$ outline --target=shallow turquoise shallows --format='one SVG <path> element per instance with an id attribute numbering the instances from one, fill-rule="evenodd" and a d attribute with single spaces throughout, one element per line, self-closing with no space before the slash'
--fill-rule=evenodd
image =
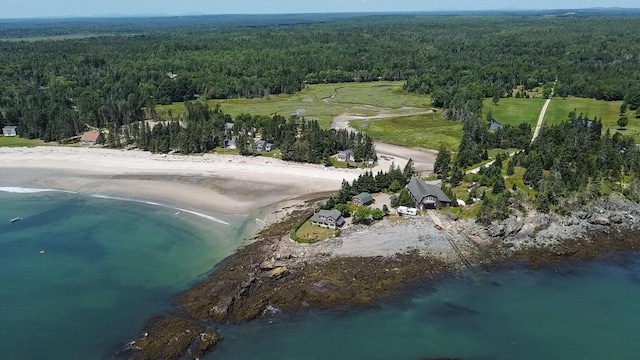
<path id="1" fill-rule="evenodd" d="M 115 345 L 136 337 L 149 318 L 172 310 L 172 301 L 175 295 L 184 290 L 212 269 L 214 265 L 234 251 L 240 243 L 241 223 L 248 218 L 223 218 L 230 226 L 173 209 L 127 201 L 102 199 L 59 193 L 15 194 L 0 192 L 0 359 L 94 359 L 109 358 L 116 349 Z M 10 224 L 10 220 L 17 217 L 25 218 Z"/>
<path id="2" fill-rule="evenodd" d="M 168 208 L 115 200 L 98 199 L 58 193 L 8 194 L 0 192 L 0 359 L 110 359 L 118 343 L 125 343 L 139 334 L 147 318 L 173 310 L 171 301 L 176 295 L 201 278 L 221 260 L 237 248 L 246 232 L 242 224 L 250 224 L 253 217 L 221 218 L 227 225 Z M 640 359 L 640 256 L 631 253 L 624 262 L 614 261 L 567 265 L 535 271 L 518 268 L 479 274 L 449 277 L 421 284 L 403 300 L 366 310 L 317 312 L 295 317 L 282 316 L 241 325 L 214 326 L 226 338 L 208 359 L 401 359 L 413 360 L 444 357 L 478 360 L 491 359 Z M 25 218 L 11 225 L 8 220 L 19 216 Z"/>

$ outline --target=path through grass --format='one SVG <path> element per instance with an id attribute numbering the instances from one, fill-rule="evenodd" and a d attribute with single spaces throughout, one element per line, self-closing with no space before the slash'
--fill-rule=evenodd
<path id="1" fill-rule="evenodd" d="M 219 103 L 222 110 L 234 117 L 243 113 L 255 115 L 265 115 L 280 114 L 286 117 L 296 113 L 307 118 L 317 118 L 323 127 L 328 128 L 335 116 L 345 113 L 369 116 L 383 113 L 404 114 L 428 110 L 431 106 L 431 100 L 430 96 L 407 93 L 402 90 L 403 82 L 373 82 L 371 83 L 351 83 L 311 85 L 298 93 L 273 96 L 267 99 L 242 99 L 210 100 L 206 102 L 212 107 Z M 184 103 L 176 103 L 169 105 L 156 107 L 160 115 L 166 115 L 170 112 L 176 117 L 184 112 Z"/>

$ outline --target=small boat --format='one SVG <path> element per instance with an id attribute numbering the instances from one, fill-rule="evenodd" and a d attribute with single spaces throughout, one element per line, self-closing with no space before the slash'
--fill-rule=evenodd
<path id="1" fill-rule="evenodd" d="M 17 217 L 12 219 L 11 218 L 10 223 L 13 223 L 23 219 L 22 217 Z"/>

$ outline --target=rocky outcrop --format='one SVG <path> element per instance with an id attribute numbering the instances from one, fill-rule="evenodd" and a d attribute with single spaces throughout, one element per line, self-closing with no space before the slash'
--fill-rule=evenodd
<path id="1" fill-rule="evenodd" d="M 141 337 L 129 343 L 117 356 L 126 356 L 131 359 L 140 360 L 146 360 L 163 359 L 167 360 L 180 359 L 198 359 L 215 347 L 222 339 L 218 334 L 213 331 L 209 330 L 195 322 L 181 318 L 173 317 L 163 317 L 152 320 Z"/>
<path id="2" fill-rule="evenodd" d="M 402 234 L 415 234 L 420 243 L 431 244 L 431 256 L 414 248 L 412 252 L 379 256 L 336 255 L 330 242 L 308 246 L 289 242 L 288 233 L 298 217 L 292 216 L 285 221 L 264 230 L 259 236 L 259 240 L 245 247 L 228 259 L 204 281 L 181 295 L 177 300 L 179 308 L 185 318 L 205 323 L 245 322 L 260 317 L 268 317 L 281 312 L 293 313 L 310 309 L 370 306 L 381 300 L 398 294 L 403 287 L 423 277 L 455 270 L 461 264 L 468 266 L 493 266 L 518 260 L 525 261 L 534 267 L 550 263 L 575 259 L 591 259 L 607 251 L 640 250 L 640 206 L 615 197 L 603 202 L 586 211 L 578 211 L 566 216 L 532 213 L 527 216 L 523 214 L 489 226 L 478 225 L 471 220 L 449 219 L 442 230 L 433 230 L 433 225 L 428 218 L 415 219 L 401 226 L 387 225 L 389 236 L 398 239 L 398 229 L 402 229 Z M 165 318 L 152 323 L 147 331 L 148 335 L 129 344 L 128 351 L 140 359 L 172 359 L 187 353 L 191 359 L 213 347 L 221 338 L 191 320 Z M 447 262 L 441 252 L 432 252 L 439 247 L 433 245 L 439 237 L 441 246 L 457 248 L 458 263 Z M 380 235 L 381 228 L 363 228 L 359 234 L 370 232 Z M 462 251 L 467 245 L 474 251 Z"/>

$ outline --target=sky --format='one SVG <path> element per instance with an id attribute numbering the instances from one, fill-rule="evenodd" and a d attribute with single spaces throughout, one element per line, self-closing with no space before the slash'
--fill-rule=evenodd
<path id="1" fill-rule="evenodd" d="M 518 1 L 510 0 L 392 0 L 0 0 L 0 18 L 18 18 L 74 16 L 153 15 L 213 14 L 261 14 L 284 13 L 369 12 L 412 11 L 472 10 L 571 9 L 597 7 L 613 7 L 636 8 L 640 7 L 640 0 L 522 0 Z"/>

